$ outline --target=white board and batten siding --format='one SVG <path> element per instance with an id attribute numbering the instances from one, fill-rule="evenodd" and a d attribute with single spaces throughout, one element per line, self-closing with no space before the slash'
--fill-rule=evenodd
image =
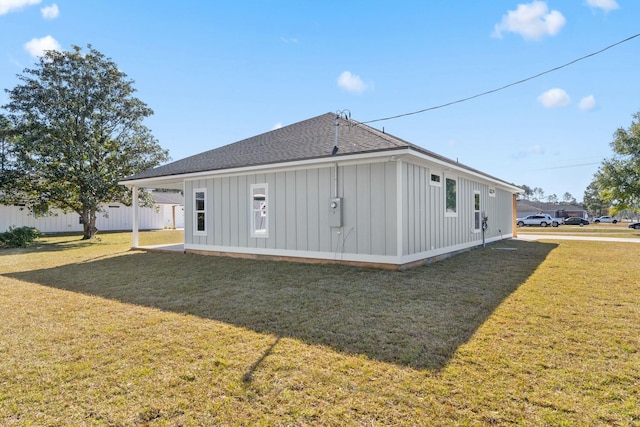
<path id="1" fill-rule="evenodd" d="M 461 173 L 455 175 L 429 164 L 417 164 L 385 158 L 338 165 L 338 197 L 342 197 L 342 227 L 332 227 L 329 220 L 330 202 L 335 195 L 335 166 L 326 164 L 295 169 L 207 176 L 185 181 L 185 207 L 194 206 L 194 192 L 205 192 L 205 233 L 194 234 L 195 212 L 185 218 L 185 249 L 209 251 L 341 260 L 362 262 L 402 264 L 482 244 L 482 232 L 474 228 L 474 193 L 480 193 L 481 208 L 488 216 L 489 227 L 485 234 L 486 242 L 512 235 L 511 192 L 498 189 L 489 181 Z M 266 214 L 268 226 L 265 237 L 251 237 L 251 187 L 257 184 L 267 184 Z M 445 177 L 456 179 L 457 213 L 454 217 L 445 214 Z M 440 186 L 430 184 L 431 174 L 440 174 L 442 182 Z"/>
<path id="2" fill-rule="evenodd" d="M 330 227 L 329 222 L 330 201 L 335 195 L 335 166 L 327 165 L 262 173 L 219 176 L 185 181 L 185 204 L 194 203 L 194 191 L 206 191 L 206 235 L 193 235 L 195 216 L 188 215 L 185 219 L 185 248 L 211 251 L 253 253 L 269 255 L 365 261 L 369 257 L 385 258 L 396 255 L 395 163 L 375 162 L 338 166 L 338 196 L 343 199 L 342 227 Z M 251 237 L 251 186 L 257 184 L 267 184 L 267 205 L 268 230 L 266 238 Z"/>
<path id="3" fill-rule="evenodd" d="M 485 233 L 485 241 L 495 241 L 511 235 L 513 227 L 511 213 L 512 196 L 510 192 L 495 188 L 494 184 L 460 172 L 444 171 L 436 165 L 431 166 L 408 163 L 402 163 L 401 173 L 402 179 L 401 201 L 404 214 L 401 225 L 403 231 L 402 246 L 402 256 L 408 261 L 422 259 L 476 246 L 482 243 L 482 229 L 475 229 L 475 193 L 480 195 L 480 213 L 485 212 L 488 218 L 488 227 Z M 446 215 L 446 178 L 456 180 L 456 215 Z M 431 174 L 440 177 L 440 184 L 434 185 L 431 181 Z"/>
<path id="4" fill-rule="evenodd" d="M 71 212 L 66 213 L 59 209 L 52 209 L 49 214 L 34 216 L 26 206 L 0 205 L 0 231 L 4 231 L 12 227 L 20 227 L 24 226 L 33 227 L 44 233 L 83 232 L 83 227 L 77 213 Z M 176 227 L 181 229 L 184 225 L 184 207 L 180 206 L 156 205 L 155 207 L 139 208 L 139 228 L 152 230 L 170 227 L 173 221 L 174 209 Z M 104 212 L 97 213 L 96 226 L 100 231 L 132 230 L 132 207 L 115 203 L 103 206 Z"/>

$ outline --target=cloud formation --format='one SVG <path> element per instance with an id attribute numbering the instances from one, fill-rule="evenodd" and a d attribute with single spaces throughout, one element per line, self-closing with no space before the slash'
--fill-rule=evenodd
<path id="1" fill-rule="evenodd" d="M 570 103 L 570 98 L 568 94 L 562 89 L 558 88 L 554 88 L 545 92 L 538 97 L 538 101 L 546 108 L 552 108 L 565 106 Z"/>
<path id="2" fill-rule="evenodd" d="M 593 110 L 596 106 L 596 101 L 593 95 L 588 95 L 590 96 L 583 97 L 580 102 L 578 107 L 582 110 L 588 111 Z"/>
<path id="3" fill-rule="evenodd" d="M 353 74 L 349 71 L 345 71 L 341 73 L 337 80 L 338 86 L 350 92 L 361 93 L 367 89 L 367 85 L 361 80 L 360 76 Z"/>
<path id="4" fill-rule="evenodd" d="M 606 12 L 620 8 L 616 0 L 587 0 L 586 3 L 590 6 L 596 8 L 602 9 Z"/>
<path id="5" fill-rule="evenodd" d="M 512 156 L 515 158 L 523 158 L 528 157 L 532 155 L 543 155 L 545 152 L 544 148 L 539 145 L 534 145 L 532 146 L 523 148 L 517 153 Z"/>
<path id="6" fill-rule="evenodd" d="M 0 16 L 11 12 L 20 10 L 24 8 L 25 6 L 29 6 L 39 4 L 41 0 L 0 0 Z"/>
<path id="7" fill-rule="evenodd" d="M 44 55 L 45 51 L 50 50 L 61 51 L 61 46 L 58 41 L 54 39 L 50 34 L 42 38 L 35 38 L 26 43 L 25 43 L 24 47 L 31 56 L 35 57 L 39 57 Z"/>
<path id="8" fill-rule="evenodd" d="M 555 10 L 550 11 L 545 2 L 536 0 L 531 3 L 518 5 L 516 10 L 509 11 L 502 18 L 500 23 L 495 25 L 492 36 L 502 39 L 502 32 L 505 31 L 515 33 L 521 35 L 524 39 L 533 40 L 537 40 L 548 35 L 552 36 L 557 34 L 566 23 L 566 19 L 559 11 Z"/>
<path id="9" fill-rule="evenodd" d="M 58 17 L 59 15 L 59 10 L 58 6 L 55 3 L 50 6 L 46 6 L 40 9 L 41 11 L 42 17 L 45 19 L 54 19 Z"/>

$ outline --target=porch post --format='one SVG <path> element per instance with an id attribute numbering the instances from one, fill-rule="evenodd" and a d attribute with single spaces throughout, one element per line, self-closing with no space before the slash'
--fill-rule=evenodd
<path id="1" fill-rule="evenodd" d="M 516 222 L 517 216 L 517 194 L 515 193 L 513 194 L 512 195 L 512 236 L 513 238 L 517 238 L 517 226 Z"/>
<path id="2" fill-rule="evenodd" d="M 137 248 L 139 244 L 138 236 L 139 220 L 139 211 L 138 192 L 138 188 L 135 186 L 131 186 L 132 196 L 132 210 L 133 214 L 132 223 L 132 236 L 133 234 L 132 243 L 132 247 Z"/>

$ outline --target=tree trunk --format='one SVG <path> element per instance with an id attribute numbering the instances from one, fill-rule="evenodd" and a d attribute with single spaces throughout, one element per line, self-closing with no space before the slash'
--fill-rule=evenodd
<path id="1" fill-rule="evenodd" d="M 96 221 L 96 212 L 91 210 L 87 211 L 83 211 L 81 215 L 83 222 L 83 228 L 84 232 L 83 236 L 83 240 L 91 239 L 95 238 L 98 231 L 95 225 Z"/>

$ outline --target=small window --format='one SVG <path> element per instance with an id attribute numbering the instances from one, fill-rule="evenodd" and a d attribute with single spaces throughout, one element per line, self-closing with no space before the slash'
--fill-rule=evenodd
<path id="1" fill-rule="evenodd" d="M 445 216 L 457 216 L 457 180 L 450 178 L 445 178 Z"/>
<path id="2" fill-rule="evenodd" d="M 118 205 L 109 205 L 109 208 L 114 209 L 118 209 L 121 207 Z"/>
<path id="3" fill-rule="evenodd" d="M 433 186 L 441 186 L 441 175 L 439 174 L 433 173 L 431 174 L 430 175 L 430 184 Z"/>
<path id="4" fill-rule="evenodd" d="M 481 212 L 480 199 L 480 193 L 476 191 L 475 193 L 474 191 L 474 231 L 479 232 L 481 228 L 482 224 Z"/>
<path id="5" fill-rule="evenodd" d="M 496 189 L 493 187 L 489 187 L 488 193 L 489 195 L 489 197 L 496 197 Z"/>
<path id="6" fill-rule="evenodd" d="M 258 238 L 268 238 L 268 203 L 267 183 L 263 184 L 255 184 L 250 186 L 251 198 L 251 236 Z"/>
<path id="7" fill-rule="evenodd" d="M 194 192 L 194 235 L 206 235 L 206 189 L 195 189 Z"/>

